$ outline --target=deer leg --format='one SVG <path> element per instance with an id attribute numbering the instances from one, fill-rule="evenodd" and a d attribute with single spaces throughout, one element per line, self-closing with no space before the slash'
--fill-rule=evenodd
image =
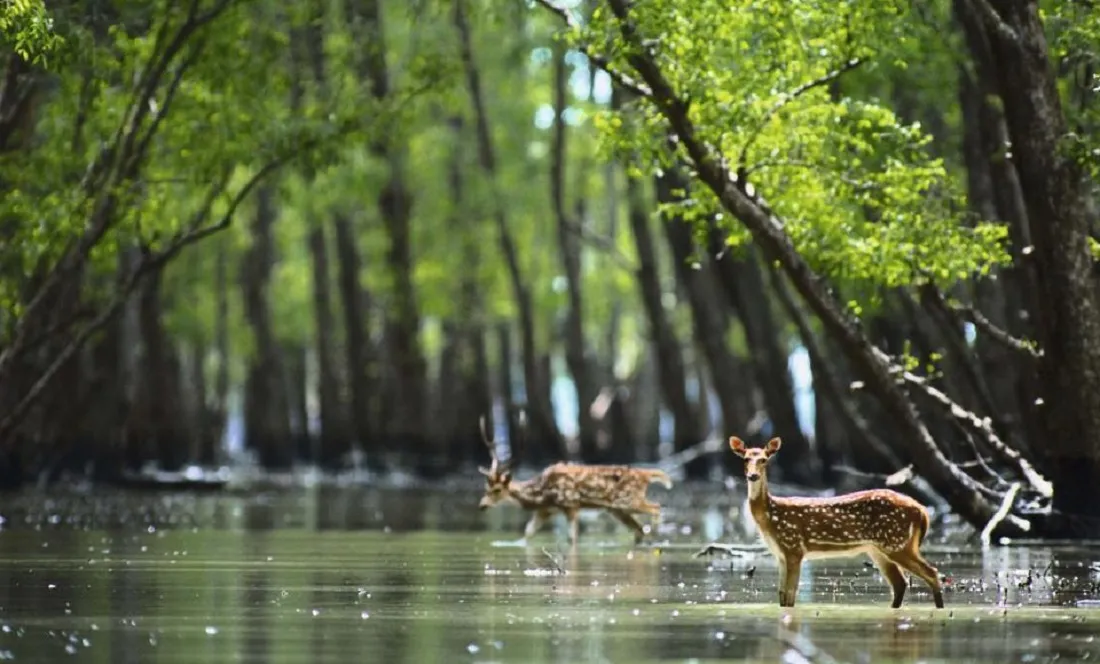
<path id="1" fill-rule="evenodd" d="M 802 559 L 802 555 L 788 554 L 785 559 L 786 573 L 785 587 L 786 591 L 788 607 L 794 607 L 800 578 Z"/>
<path id="2" fill-rule="evenodd" d="M 890 557 L 893 561 L 927 583 L 932 591 L 935 608 L 944 608 L 944 604 L 938 571 L 923 559 L 919 552 L 909 551 L 903 551 Z"/>
<path id="3" fill-rule="evenodd" d="M 899 566 L 881 553 L 873 552 L 868 554 L 869 556 L 891 587 L 893 593 L 892 608 L 900 608 L 906 591 L 907 585 L 906 581 Z"/>
<path id="4" fill-rule="evenodd" d="M 635 544 L 640 543 L 644 537 L 645 533 L 643 526 L 630 514 L 620 509 L 610 509 L 609 512 L 624 525 L 631 529 L 634 533 L 634 538 Z"/>
<path id="5" fill-rule="evenodd" d="M 533 537 L 545 524 L 552 514 L 547 510 L 536 510 L 525 526 L 524 535 L 525 539 Z"/>
<path id="6" fill-rule="evenodd" d="M 798 554 L 789 554 L 782 557 L 777 556 L 780 574 L 779 585 L 779 601 L 781 607 L 793 607 L 800 578 L 802 556 Z"/>
<path id="7" fill-rule="evenodd" d="M 574 508 L 574 509 L 563 510 L 570 524 L 570 538 L 572 546 L 576 547 L 579 536 L 579 510 Z"/>

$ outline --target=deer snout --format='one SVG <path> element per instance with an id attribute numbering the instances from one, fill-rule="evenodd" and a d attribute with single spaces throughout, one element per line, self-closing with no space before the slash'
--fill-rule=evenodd
<path id="1" fill-rule="evenodd" d="M 759 481 L 760 477 L 760 473 L 750 473 L 746 474 L 746 479 L 751 482 Z"/>
<path id="2" fill-rule="evenodd" d="M 479 510 L 484 511 L 492 505 L 488 496 L 485 496 L 480 499 L 479 504 Z"/>

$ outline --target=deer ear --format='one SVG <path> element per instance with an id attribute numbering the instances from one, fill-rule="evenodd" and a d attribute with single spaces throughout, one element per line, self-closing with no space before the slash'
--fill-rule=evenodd
<path id="1" fill-rule="evenodd" d="M 729 440 L 729 446 L 734 453 L 740 457 L 744 457 L 746 449 L 743 441 L 739 438 L 735 436 L 731 436 Z"/>
<path id="2" fill-rule="evenodd" d="M 769 457 L 773 455 L 779 451 L 781 447 L 781 439 L 778 437 L 773 437 L 767 444 L 765 449 L 766 453 Z"/>

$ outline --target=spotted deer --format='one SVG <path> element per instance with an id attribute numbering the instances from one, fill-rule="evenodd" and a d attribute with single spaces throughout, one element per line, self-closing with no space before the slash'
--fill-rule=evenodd
<path id="1" fill-rule="evenodd" d="M 633 531 L 635 544 L 641 542 L 646 530 L 634 517 L 639 514 L 660 515 L 661 505 L 646 499 L 648 485 L 655 482 L 671 489 L 671 479 L 663 470 L 614 465 L 590 465 L 557 463 L 548 467 L 535 477 L 522 481 L 513 479 L 511 466 L 513 457 L 501 462 L 497 456 L 494 439 L 487 434 L 483 416 L 480 421 L 482 438 L 490 453 L 491 467 L 478 469 L 486 478 L 486 488 L 478 508 L 483 511 L 498 504 L 512 502 L 533 513 L 524 530 L 524 539 L 534 536 L 552 516 L 560 512 L 569 520 L 571 544 L 576 545 L 579 534 L 579 512 L 583 509 L 605 510 Z"/>
<path id="2" fill-rule="evenodd" d="M 907 585 L 902 569 L 922 579 L 931 587 L 935 606 L 942 609 L 944 605 L 938 572 L 922 557 L 919 548 L 929 528 L 929 517 L 925 508 L 912 498 L 891 490 L 868 490 L 827 498 L 773 496 L 769 492 L 767 481 L 767 464 L 780 449 L 781 440 L 777 437 L 770 440 L 764 448 L 748 448 L 738 437 L 730 437 L 729 444 L 734 453 L 743 459 L 748 489 L 750 511 L 765 544 L 778 561 L 780 574 L 779 605 L 785 607 L 794 607 L 802 560 L 809 559 L 848 557 L 866 553 L 890 585 L 893 592 L 892 609 L 902 604 Z"/>

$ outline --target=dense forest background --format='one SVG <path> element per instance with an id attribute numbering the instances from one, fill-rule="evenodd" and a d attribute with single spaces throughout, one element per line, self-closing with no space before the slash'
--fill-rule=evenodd
<path id="1" fill-rule="evenodd" d="M 15 1 L 0 8 L 0 189 L 0 447 L 7 486 L 83 472 L 109 482 L 152 463 L 166 469 L 249 460 L 273 472 L 304 464 L 438 477 L 485 461 L 477 418 L 487 412 L 521 461 L 654 462 L 735 433 L 754 443 L 782 435 L 779 479 L 810 486 L 891 483 L 945 502 L 968 522 L 984 525 L 1004 505 L 1004 533 L 1083 536 L 1100 532 L 1100 320 L 1094 252 L 1100 232 L 1100 11 L 1092 2 L 1004 0 L 910 2 L 521 0 L 171 0 Z M 685 477 L 703 480 L 739 470 L 732 454 L 681 455 Z"/>

